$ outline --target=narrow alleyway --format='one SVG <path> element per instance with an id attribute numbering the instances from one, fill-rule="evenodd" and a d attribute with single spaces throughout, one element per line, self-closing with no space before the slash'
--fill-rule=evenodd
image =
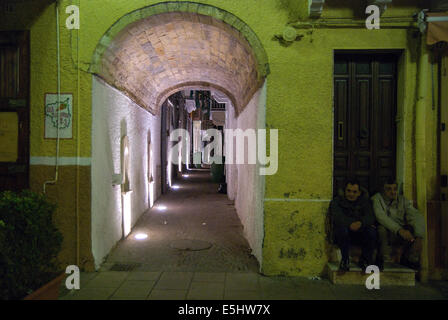
<path id="1" fill-rule="evenodd" d="M 203 169 L 194 169 L 185 174 L 177 181 L 173 182 L 173 188 L 166 194 L 161 196 L 150 210 L 143 214 L 127 238 L 119 242 L 116 248 L 110 253 L 101 269 L 105 271 L 127 271 L 131 270 L 146 271 L 184 271 L 207 272 L 258 271 L 258 262 L 250 253 L 250 248 L 243 234 L 243 227 L 238 217 L 232 201 L 228 200 L 226 195 L 218 193 L 218 184 L 211 182 L 210 171 Z M 139 233 L 148 235 L 147 239 L 138 240 L 134 237 Z"/>

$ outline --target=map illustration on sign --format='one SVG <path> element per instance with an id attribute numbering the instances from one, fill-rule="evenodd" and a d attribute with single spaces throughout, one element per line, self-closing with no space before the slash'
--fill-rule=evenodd
<path id="1" fill-rule="evenodd" d="M 45 94 L 45 138 L 57 138 L 58 118 L 59 113 L 59 138 L 68 139 L 72 138 L 72 113 L 73 99 L 72 94 L 60 94 L 60 100 L 58 104 L 58 94 Z"/>

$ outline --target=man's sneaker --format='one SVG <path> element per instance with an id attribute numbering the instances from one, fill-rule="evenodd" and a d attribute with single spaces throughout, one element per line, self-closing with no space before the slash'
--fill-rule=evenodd
<path id="1" fill-rule="evenodd" d="M 348 272 L 350 269 L 350 264 L 349 259 L 345 259 L 347 260 L 341 260 L 339 268 L 339 271 L 344 272 Z"/>

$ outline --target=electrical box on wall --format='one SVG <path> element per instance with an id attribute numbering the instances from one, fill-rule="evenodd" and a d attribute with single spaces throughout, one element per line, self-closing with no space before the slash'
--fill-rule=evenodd
<path id="1" fill-rule="evenodd" d="M 309 9 L 308 10 L 309 16 L 312 18 L 318 18 L 321 16 L 323 8 L 323 6 L 325 2 L 325 0 L 308 0 Z"/>
<path id="2" fill-rule="evenodd" d="M 386 11 L 388 5 L 392 4 L 392 0 L 367 0 L 367 4 L 370 5 L 375 5 L 379 7 L 381 14 L 385 12 L 383 11 Z"/>

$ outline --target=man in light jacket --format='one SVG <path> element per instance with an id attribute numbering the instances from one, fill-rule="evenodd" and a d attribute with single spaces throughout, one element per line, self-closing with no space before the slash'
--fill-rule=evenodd
<path id="1" fill-rule="evenodd" d="M 402 245 L 404 250 L 400 260 L 400 264 L 416 269 L 420 269 L 420 255 L 422 248 L 422 241 L 425 234 L 425 223 L 423 215 L 413 207 L 412 203 L 397 192 L 397 182 L 393 179 L 388 179 L 383 187 L 383 192 L 376 194 L 371 198 L 375 215 L 379 224 L 378 229 L 380 244 L 377 261 L 381 270 L 383 267 L 384 257 L 390 254 L 390 245 Z"/>

